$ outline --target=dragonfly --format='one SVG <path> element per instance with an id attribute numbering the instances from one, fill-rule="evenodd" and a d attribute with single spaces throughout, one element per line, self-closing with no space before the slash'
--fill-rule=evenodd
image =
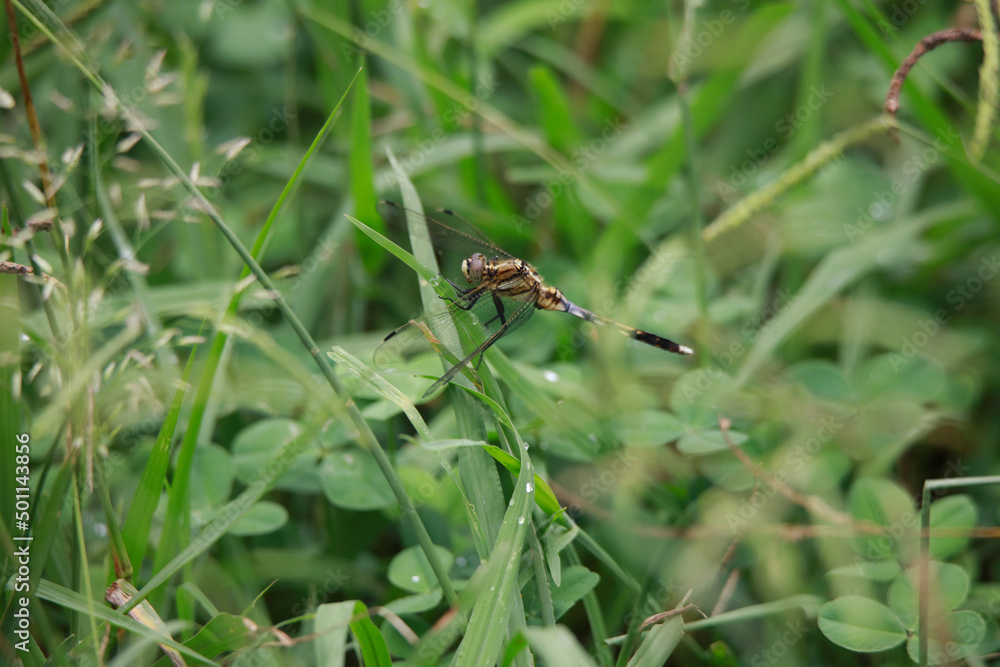
<path id="1" fill-rule="evenodd" d="M 417 213 L 392 202 L 381 202 L 403 212 L 419 215 L 426 222 L 435 246 L 471 247 L 474 251 L 461 261 L 461 276 L 469 286 L 463 287 L 443 275 L 456 294 L 452 297 L 439 297 L 449 302 L 446 307 L 412 320 L 388 334 L 375 351 L 374 362 L 378 367 L 389 367 L 432 356 L 450 354 L 459 360 L 427 389 L 422 398 L 428 397 L 450 381 L 478 357 L 474 367 L 477 371 L 484 352 L 502 338 L 524 325 L 537 310 L 564 312 L 596 324 L 609 327 L 634 340 L 680 355 L 692 355 L 693 349 L 652 333 L 628 326 L 580 307 L 567 299 L 559 289 L 547 285 L 537 269 L 527 262 L 510 254 L 488 240 L 470 224 L 448 209 L 440 210 L 462 223 L 464 230 L 450 226 L 434 218 Z"/>

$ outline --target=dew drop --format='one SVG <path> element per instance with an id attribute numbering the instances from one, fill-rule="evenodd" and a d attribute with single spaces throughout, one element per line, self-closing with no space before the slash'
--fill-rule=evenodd
<path id="1" fill-rule="evenodd" d="M 422 578 L 418 575 L 415 575 L 411 576 L 411 581 L 414 583 L 418 583 L 421 579 Z"/>
<path id="2" fill-rule="evenodd" d="M 525 517 L 524 516 L 520 516 L 518 519 L 518 523 L 519 525 L 523 525 L 525 521 Z"/>
<path id="3" fill-rule="evenodd" d="M 527 482 L 526 485 L 526 493 L 530 493 L 534 490 L 534 486 L 533 482 Z"/>

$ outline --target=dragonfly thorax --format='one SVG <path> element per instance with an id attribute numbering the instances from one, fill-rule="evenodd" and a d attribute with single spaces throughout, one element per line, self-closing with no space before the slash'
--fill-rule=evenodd
<path id="1" fill-rule="evenodd" d="M 462 272 L 465 278 L 470 284 L 477 285 L 481 283 L 487 262 L 486 257 L 481 253 L 475 253 L 462 262 Z"/>

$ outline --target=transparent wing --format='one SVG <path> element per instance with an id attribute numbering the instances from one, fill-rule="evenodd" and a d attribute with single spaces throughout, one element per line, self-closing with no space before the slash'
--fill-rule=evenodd
<path id="1" fill-rule="evenodd" d="M 383 367 L 402 364 L 448 352 L 460 359 L 480 349 L 483 343 L 492 339 L 491 343 L 522 325 L 534 311 L 533 301 L 523 302 L 499 296 L 488 290 L 480 288 L 472 290 L 456 299 L 448 306 L 411 321 L 390 333 L 376 349 L 374 359 L 377 366 Z"/>
<path id="2" fill-rule="evenodd" d="M 465 284 L 461 271 L 462 262 L 474 253 L 482 253 L 488 258 L 510 259 L 514 257 L 493 243 L 470 223 L 448 210 L 439 211 L 440 217 L 423 215 L 389 201 L 382 201 L 381 215 L 389 222 L 390 226 L 403 227 L 402 217 L 407 213 L 419 214 L 427 222 L 428 232 L 435 250 L 442 274 L 457 284 Z"/>
<path id="3" fill-rule="evenodd" d="M 511 302 L 520 304 L 518 308 L 513 314 L 509 316 L 505 323 L 493 333 L 475 349 L 453 366 L 424 392 L 423 399 L 434 393 L 440 387 L 446 384 L 476 357 L 480 355 L 500 338 L 522 325 L 531 315 L 535 310 L 533 302 Z"/>

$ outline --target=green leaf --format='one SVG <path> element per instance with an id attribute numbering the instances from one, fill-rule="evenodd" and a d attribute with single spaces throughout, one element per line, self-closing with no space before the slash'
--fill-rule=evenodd
<path id="1" fill-rule="evenodd" d="M 428 593 L 410 595 L 395 599 L 382 606 L 399 615 L 412 614 L 418 614 L 432 609 L 438 606 L 441 602 L 443 595 L 440 587 L 436 587 Z"/>
<path id="2" fill-rule="evenodd" d="M 923 402 L 929 402 L 940 396 L 943 390 L 948 384 L 948 379 L 944 370 L 939 364 L 923 356 L 914 356 L 901 364 L 898 354 L 886 354 L 866 360 L 858 369 L 856 374 L 858 387 L 862 397 L 869 400 L 882 396 L 900 396 Z"/>
<path id="3" fill-rule="evenodd" d="M 206 509 L 215 507 L 227 501 L 231 494 L 234 476 L 234 461 L 230 451 L 218 445 L 210 444 L 198 447 L 194 454 L 190 486 L 192 509 Z"/>
<path id="4" fill-rule="evenodd" d="M 822 633 L 832 642 L 850 650 L 861 652 L 874 652 L 887 650 L 902 643 L 907 638 L 906 629 L 891 609 L 866 597 L 851 595 L 837 598 L 823 605 L 819 610 L 818 625 Z"/>
<path id="5" fill-rule="evenodd" d="M 284 507 L 274 502 L 261 500 L 254 505 L 229 528 L 228 533 L 241 536 L 264 535 L 278 530 L 288 522 L 288 512 Z"/>
<path id="6" fill-rule="evenodd" d="M 368 366 L 342 348 L 335 345 L 328 354 L 329 357 L 363 381 L 381 396 L 397 406 L 407 417 L 421 439 L 430 439 L 430 432 L 425 422 L 413 403 L 398 389 L 376 373 Z"/>
<path id="7" fill-rule="evenodd" d="M 861 478 L 855 482 L 849 494 L 849 510 L 851 515 L 858 519 L 871 522 L 884 528 L 881 534 L 874 536 L 863 536 L 853 540 L 854 547 L 865 559 L 875 561 L 898 557 L 903 545 L 900 540 L 919 523 L 910 495 L 898 485 L 883 479 L 875 478 Z"/>
<path id="8" fill-rule="evenodd" d="M 946 497 L 932 503 L 930 510 L 930 525 L 933 533 L 935 529 L 964 530 L 970 531 L 975 527 L 978 517 L 977 507 L 969 495 L 956 495 Z M 947 558 L 964 550 L 970 538 L 962 536 L 954 537 L 931 537 L 930 542 L 930 549 L 932 557 L 940 559 Z"/>
<path id="9" fill-rule="evenodd" d="M 423 594 L 428 593 L 438 586 L 436 579 L 426 556 L 418 546 L 412 546 L 398 553 L 389 564 L 388 575 L 390 582 L 402 589 L 412 593 Z M 435 544 L 435 549 L 446 569 L 450 569 L 455 559 L 451 551 Z"/>
<path id="10" fill-rule="evenodd" d="M 853 392 L 847 380 L 838 367 L 826 360 L 809 360 L 792 365 L 786 371 L 786 375 L 794 382 L 802 387 L 815 397 L 832 401 L 845 402 L 850 399 Z"/>
<path id="11" fill-rule="evenodd" d="M 269 464 L 282 449 L 302 432 L 302 425 L 291 419 L 277 418 L 263 420 L 240 431 L 234 439 L 232 447 L 233 459 L 238 479 L 248 484 L 260 470 Z M 275 486 L 289 491 L 306 492 L 317 492 L 320 488 L 315 459 L 319 452 L 311 443 L 305 452 L 296 458 L 279 477 Z"/>
<path id="12" fill-rule="evenodd" d="M 562 582 L 562 565 L 560 552 L 573 541 L 580 532 L 580 528 L 574 524 L 568 529 L 559 524 L 552 524 L 542 537 L 542 542 L 546 563 L 555 586 L 560 586 Z M 562 518 L 560 513 L 559 518 Z"/>
<path id="13" fill-rule="evenodd" d="M 856 562 L 852 565 L 836 568 L 828 572 L 826 576 L 851 576 L 860 577 L 880 582 L 887 582 L 893 580 L 901 572 L 901 566 L 897 560 L 870 561 L 856 558 Z"/>
<path id="14" fill-rule="evenodd" d="M 541 28 L 550 29 L 553 25 L 554 17 L 560 17 L 561 21 L 570 20 L 584 9 L 582 5 L 564 0 L 518 0 L 498 5 L 494 11 L 481 19 L 476 47 L 481 56 L 487 58 L 493 57 L 496 51 L 515 42 L 528 33 Z"/>
<path id="15" fill-rule="evenodd" d="M 350 183 L 351 194 L 354 200 L 354 214 L 359 219 L 371 221 L 371 225 L 378 227 L 380 220 L 376 207 L 376 201 L 372 147 L 371 107 L 368 86 L 368 72 L 362 56 L 360 73 L 356 79 L 351 107 L 351 148 L 348 156 L 351 176 Z M 359 254 L 369 275 L 376 274 L 384 264 L 385 256 L 379 252 L 369 239 L 361 236 L 358 246 Z"/>
<path id="16" fill-rule="evenodd" d="M 728 397 L 738 390 L 732 377 L 718 368 L 693 369 L 683 374 L 677 381 L 672 390 L 669 403 L 672 410 L 681 420 L 688 424 L 703 424 L 716 423 L 720 407 L 726 405 Z"/>
<path id="17" fill-rule="evenodd" d="M 122 530 L 122 536 L 127 556 L 135 567 L 141 567 L 149 539 L 154 513 L 160 501 L 170 461 L 171 443 L 173 439 L 196 355 L 192 352 L 182 376 L 182 382 L 175 392 L 169 410 L 157 435 L 156 441 L 145 465 Z M 230 471 L 221 473 L 220 478 L 232 477 L 230 464 Z M 218 502 L 224 501 L 226 497 L 221 497 Z"/>
<path id="18" fill-rule="evenodd" d="M 556 514 L 561 508 L 557 499 L 551 488 L 542 478 L 535 473 L 534 477 L 535 485 L 535 497 L 537 505 L 550 516 Z M 511 473 L 517 476 L 520 472 L 520 461 L 498 447 L 484 444 L 483 449 L 506 468 Z M 565 523 L 565 518 L 560 517 L 560 523 Z"/>
<path id="19" fill-rule="evenodd" d="M 929 599 L 932 607 L 931 613 L 936 615 L 938 611 L 951 611 L 964 601 L 969 591 L 969 578 L 964 569 L 955 565 L 932 560 L 928 565 Z M 911 630 L 916 629 L 919 613 L 919 584 L 920 570 L 919 566 L 912 566 L 902 573 L 893 581 L 888 592 L 888 604 L 899 616 L 906 627 Z"/>
<path id="20" fill-rule="evenodd" d="M 729 449 L 726 438 L 719 429 L 701 429 L 696 431 L 685 433 L 677 443 L 677 448 L 680 452 L 694 456 L 710 454 Z M 730 430 L 727 435 L 733 446 L 739 447 L 748 440 L 748 436 L 742 433 Z"/>
<path id="21" fill-rule="evenodd" d="M 645 410 L 635 413 L 628 413 L 615 422 L 615 433 L 625 446 L 640 447 L 657 447 L 665 445 L 678 439 L 685 431 L 685 427 L 674 414 L 659 410 Z"/>
<path id="22" fill-rule="evenodd" d="M 443 451 L 459 447 L 482 446 L 488 444 L 480 440 L 474 440 L 462 438 L 451 439 L 432 440 L 426 441 L 422 440 L 418 443 L 420 447 L 431 451 Z"/>
<path id="23" fill-rule="evenodd" d="M 421 263 L 410 253 L 396 244 L 379 232 L 357 219 L 351 216 L 347 216 L 350 221 L 360 230 L 374 240 L 381 246 L 402 261 L 419 275 L 420 277 L 429 282 L 434 281 L 437 277 L 437 273 Z"/>
<path id="24" fill-rule="evenodd" d="M 530 627 L 526 629 L 525 634 L 535 654 L 540 658 L 540 662 L 550 667 L 596 667 L 593 660 L 579 643 L 574 635 L 563 625 L 553 627 Z"/>
<path id="25" fill-rule="evenodd" d="M 320 464 L 318 474 L 322 490 L 331 503 L 344 509 L 361 510 L 371 510 L 392 506 L 395 502 L 395 498 L 390 487 L 372 454 L 359 448 L 353 448 L 327 453 Z"/>
<path id="26" fill-rule="evenodd" d="M 679 614 L 670 618 L 662 624 L 655 625 L 645 634 L 639 647 L 628 663 L 628 667 L 658 667 L 665 664 L 684 636 L 683 619 Z"/>
<path id="27" fill-rule="evenodd" d="M 195 636 L 184 642 L 184 646 L 208 658 L 215 658 L 223 653 L 237 651 L 248 648 L 253 645 L 255 637 L 246 617 L 223 612 L 214 616 L 199 630 Z M 155 663 L 153 667 L 161 667 L 174 664 L 165 656 Z"/>
<path id="28" fill-rule="evenodd" d="M 350 623 L 350 627 L 361 650 L 365 667 L 391 667 L 391 658 L 384 638 L 371 620 L 368 610 L 364 604 L 358 601 L 355 605 L 353 617 L 354 621 Z"/>
<path id="29" fill-rule="evenodd" d="M 350 622 L 355 613 L 356 601 L 344 601 L 335 603 L 320 605 L 316 610 L 314 623 L 316 664 L 321 664 L 327 667 L 342 667 L 345 663 L 345 655 L 347 644 L 347 634 Z"/>
<path id="30" fill-rule="evenodd" d="M 962 662 L 964 657 L 979 654 L 978 646 L 984 637 L 986 630 L 986 622 L 979 614 L 971 610 L 959 610 L 948 615 L 947 620 L 949 627 L 946 640 L 930 637 L 928 643 L 928 664 L 953 664 Z M 907 651 L 913 662 L 919 662 L 919 636 L 915 634 L 907 641 Z"/>
<path id="31" fill-rule="evenodd" d="M 562 570 L 561 583 L 552 589 L 552 599 L 555 611 L 555 618 L 559 619 L 580 599 L 587 593 L 595 588 L 601 577 L 582 565 L 572 565 Z"/>

